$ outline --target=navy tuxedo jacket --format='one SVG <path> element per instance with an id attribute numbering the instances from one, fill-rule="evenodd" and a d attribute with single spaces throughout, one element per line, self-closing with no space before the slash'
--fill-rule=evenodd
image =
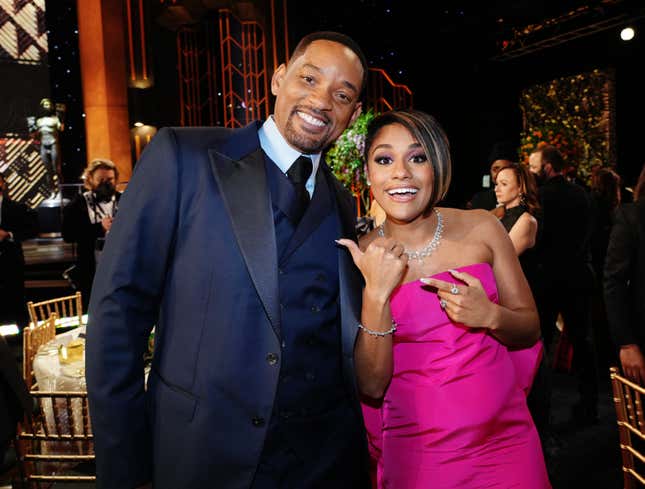
<path id="1" fill-rule="evenodd" d="M 130 488 L 153 479 L 155 489 L 170 487 L 248 488 L 256 469 L 272 411 L 280 368 L 280 313 L 276 241 L 263 152 L 257 136 L 258 122 L 241 129 L 207 128 L 163 128 L 146 148 L 125 191 L 98 266 L 91 297 L 86 350 L 86 373 L 97 458 L 98 488 Z M 361 278 L 347 251 L 339 246 L 338 255 L 343 375 L 356 409 L 360 411 L 354 374 L 353 351 L 360 314 Z M 345 237 L 354 237 L 355 213 L 351 196 L 336 180 L 323 162 L 319 170 L 333 183 Z M 155 352 L 148 384 L 144 389 L 143 356 L 152 326 L 156 325 Z"/>

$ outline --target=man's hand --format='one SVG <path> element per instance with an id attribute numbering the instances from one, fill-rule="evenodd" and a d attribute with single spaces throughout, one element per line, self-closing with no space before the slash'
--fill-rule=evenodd
<path id="1" fill-rule="evenodd" d="M 6 239 L 10 239 L 10 233 L 5 230 L 1 228 L 0 229 L 0 241 L 4 241 Z"/>
<path id="2" fill-rule="evenodd" d="M 630 380 L 642 386 L 645 386 L 645 359 L 639 347 L 635 344 L 630 344 L 628 345 L 622 345 L 619 353 L 619 357 L 624 375 Z"/>
<path id="3" fill-rule="evenodd" d="M 106 234 L 109 232 L 113 221 L 113 218 L 109 216 L 105 216 L 107 217 L 102 218 L 101 223 L 104 230 Z"/>

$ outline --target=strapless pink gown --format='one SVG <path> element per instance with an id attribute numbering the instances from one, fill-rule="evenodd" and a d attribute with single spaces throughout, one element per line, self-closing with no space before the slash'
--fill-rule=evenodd
<path id="1" fill-rule="evenodd" d="M 374 487 L 381 489 L 448 489 L 504 488 L 541 489 L 550 488 L 538 435 L 527 406 L 526 399 L 542 353 L 541 341 L 529 349 L 511 352 L 484 329 L 474 329 L 452 322 L 439 305 L 437 295 L 418 280 L 401 286 L 394 291 L 391 300 L 392 317 L 399 326 L 393 338 L 393 377 L 382 401 L 362 404 L 373 465 Z M 479 278 L 490 299 L 497 302 L 498 298 L 495 280 L 491 266 L 485 262 L 458 268 Z M 433 277 L 450 282 L 459 282 L 446 271 Z"/>

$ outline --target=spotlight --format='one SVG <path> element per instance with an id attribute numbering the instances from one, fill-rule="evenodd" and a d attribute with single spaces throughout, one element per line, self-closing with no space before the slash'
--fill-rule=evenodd
<path id="1" fill-rule="evenodd" d="M 620 36 L 623 41 L 629 41 L 633 39 L 635 35 L 635 30 L 631 27 L 626 27 L 621 30 L 620 35 Z"/>

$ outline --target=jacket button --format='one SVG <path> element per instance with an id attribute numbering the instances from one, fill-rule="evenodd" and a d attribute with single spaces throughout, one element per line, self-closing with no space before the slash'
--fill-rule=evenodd
<path id="1" fill-rule="evenodd" d="M 258 427 L 259 427 L 263 426 L 265 422 L 264 418 L 260 417 L 253 417 L 251 421 L 252 421 L 253 426 Z"/>
<path id="2" fill-rule="evenodd" d="M 269 365 L 276 365 L 278 361 L 278 355 L 274 353 L 270 353 L 266 355 L 266 360 Z"/>

